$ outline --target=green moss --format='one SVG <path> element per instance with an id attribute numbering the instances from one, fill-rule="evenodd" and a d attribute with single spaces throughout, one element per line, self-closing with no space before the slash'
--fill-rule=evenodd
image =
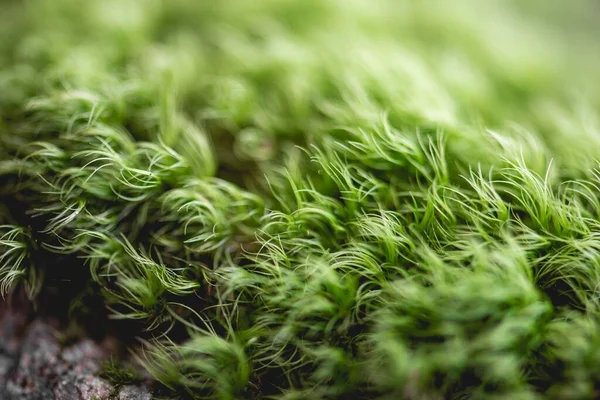
<path id="1" fill-rule="evenodd" d="M 124 365 L 112 359 L 102 365 L 98 375 L 113 384 L 117 389 L 124 385 L 126 385 L 138 383 L 143 380 L 137 371 L 132 366 Z"/>
<path id="2" fill-rule="evenodd" d="M 132 349 L 138 362 L 172 395 L 196 398 L 592 398 L 597 395 L 599 366 L 594 353 L 599 330 L 600 232 L 600 91 L 598 7 L 592 0 L 568 4 L 556 1 L 501 1 L 277 0 L 208 2 L 147 0 L 34 0 L 1 3 L 0 44 L 0 293 L 7 298 L 23 292 L 39 306 L 50 304 L 87 326 L 98 305 L 143 341 Z M 113 362 L 105 367 L 104 376 L 120 383 L 136 378 Z"/>

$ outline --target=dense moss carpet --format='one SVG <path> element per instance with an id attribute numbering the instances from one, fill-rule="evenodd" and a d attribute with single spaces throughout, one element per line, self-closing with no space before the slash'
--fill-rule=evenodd
<path id="1" fill-rule="evenodd" d="M 595 1 L 234 0 L 208 1 L 178 0 L 0 0 L 0 290 L 6 299 L 26 298 L 41 313 L 52 313 L 98 337 L 116 331 L 166 395 L 174 398 L 383 399 L 580 399 L 600 397 L 600 31 L 600 8 Z M 114 378 L 126 376 L 112 365 Z"/>

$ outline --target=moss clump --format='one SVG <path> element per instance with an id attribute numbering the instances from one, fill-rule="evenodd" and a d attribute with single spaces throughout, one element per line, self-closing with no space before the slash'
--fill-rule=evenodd
<path id="1" fill-rule="evenodd" d="M 111 359 L 103 364 L 98 374 L 101 377 L 107 380 L 114 385 L 116 389 L 118 389 L 125 385 L 136 384 L 144 380 L 137 371 L 131 365 L 124 365 L 113 359 Z"/>
<path id="2" fill-rule="evenodd" d="M 552 1 L 294 1 L 88 0 L 1 2 L 0 45 L 0 290 L 4 297 L 23 293 L 42 310 L 46 307 L 89 325 L 98 309 L 142 339 L 143 347 L 132 346 L 136 358 L 172 396 L 223 398 L 592 398 L 598 394 L 600 323 L 600 221 L 600 85 L 597 5 L 592 0 L 570 5 Z M 113 364 L 108 373 L 119 381 L 130 377 Z"/>

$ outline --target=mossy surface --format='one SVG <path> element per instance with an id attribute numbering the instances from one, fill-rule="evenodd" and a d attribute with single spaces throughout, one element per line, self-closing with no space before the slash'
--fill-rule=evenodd
<path id="1" fill-rule="evenodd" d="M 600 7 L 593 1 L 232 0 L 217 1 L 167 0 L 0 1 L 0 291 L 4 297 L 26 296 L 39 310 L 65 316 L 101 336 L 115 322 L 138 360 L 161 385 L 166 396 L 221 399 L 424 398 L 572 399 L 595 398 L 600 391 L 600 67 Z M 118 379 L 122 370 L 111 364 L 111 370 Z"/>

